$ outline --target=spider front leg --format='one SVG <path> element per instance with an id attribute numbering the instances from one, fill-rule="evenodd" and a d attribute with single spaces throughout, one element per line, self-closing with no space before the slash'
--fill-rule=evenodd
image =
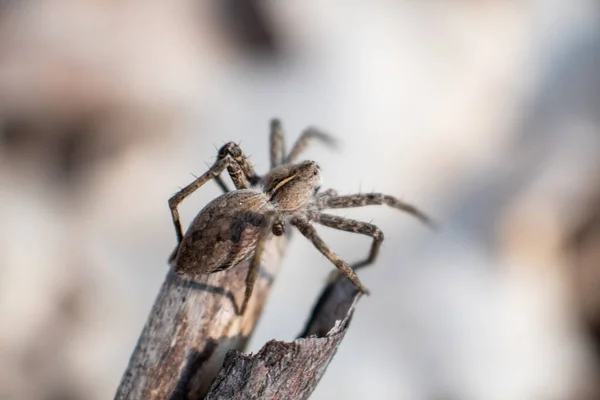
<path id="1" fill-rule="evenodd" d="M 435 229 L 435 224 L 430 217 L 413 205 L 404 202 L 392 196 L 380 193 L 371 193 L 367 194 L 359 193 L 359 194 L 336 196 L 324 196 L 318 198 L 316 204 L 319 209 L 329 209 L 346 208 L 361 207 L 371 205 L 386 205 L 408 213 L 419 219 L 420 221 Z"/>
<path id="2" fill-rule="evenodd" d="M 358 277 L 351 267 L 336 254 L 332 252 L 320 237 L 308 219 L 304 217 L 296 216 L 291 220 L 291 224 L 297 228 L 304 236 L 312 242 L 314 246 L 342 272 L 354 285 L 359 291 L 365 294 L 369 293 L 367 289 L 363 286 Z"/>
<path id="3" fill-rule="evenodd" d="M 219 149 L 218 153 L 217 160 L 226 158 L 228 156 L 230 157 L 238 164 L 239 168 L 231 165 L 227 168 L 230 176 L 237 190 L 238 189 L 248 188 L 249 184 L 254 185 L 259 182 L 261 178 L 256 174 L 252 165 L 244 154 L 239 145 L 233 142 L 228 142 Z M 226 193 L 230 191 L 220 175 L 216 175 L 214 179 L 218 186 Z"/>
<path id="4" fill-rule="evenodd" d="M 369 254 L 367 258 L 352 265 L 353 270 L 372 264 L 377 257 L 384 238 L 383 231 L 373 224 L 328 214 L 324 214 L 314 211 L 309 214 L 310 219 L 320 224 L 331 228 L 353 233 L 357 233 L 369 236 L 373 239 L 372 245 Z"/>
<path id="5" fill-rule="evenodd" d="M 208 181 L 218 176 L 227 168 L 231 175 L 232 179 L 236 185 L 236 187 L 243 188 L 248 188 L 248 183 L 243 177 L 239 164 L 229 156 L 218 159 L 209 170 L 200 176 L 191 183 L 182 189 L 170 198 L 168 202 L 176 232 L 178 243 L 178 247 L 183 238 L 183 233 L 181 225 L 179 213 L 177 207 L 183 200 Z"/>
<path id="6" fill-rule="evenodd" d="M 275 223 L 277 219 L 277 213 L 274 211 L 270 211 L 265 214 L 262 222 L 258 239 L 252 260 L 251 261 L 247 274 L 245 292 L 244 298 L 241 309 L 241 315 L 244 314 L 253 291 L 260 267 L 262 255 Z"/>
<path id="7" fill-rule="evenodd" d="M 306 148 L 311 140 L 315 139 L 324 143 L 330 147 L 334 148 L 337 147 L 337 142 L 335 138 L 321 131 L 314 127 L 310 127 L 303 131 L 301 135 L 294 144 L 292 148 L 285 161 L 285 163 L 291 163 L 295 161 L 298 157 Z"/>

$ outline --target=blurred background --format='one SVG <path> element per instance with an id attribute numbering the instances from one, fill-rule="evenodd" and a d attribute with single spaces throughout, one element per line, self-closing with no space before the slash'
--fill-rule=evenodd
<path id="1" fill-rule="evenodd" d="M 376 223 L 387 235 L 377 265 L 361 271 L 361 279 L 373 294 L 359 303 L 352 327 L 314 395 L 313 399 L 599 399 L 600 389 L 600 4 L 593 0 L 303 1 L 1 0 L 0 5 L 0 399 L 107 399 L 113 396 L 167 270 L 166 260 L 176 241 L 166 200 L 214 160 L 218 146 L 231 139 L 240 143 L 261 173 L 268 169 L 268 124 L 270 117 L 282 118 L 289 143 L 308 125 L 316 125 L 338 137 L 344 145 L 335 153 L 316 144 L 305 155 L 321 163 L 326 187 L 345 193 L 376 190 L 392 194 L 418 205 L 437 219 L 442 229 L 432 233 L 410 217 L 383 206 L 343 211 L 339 214 Z M 249 350 L 256 351 L 269 339 L 291 340 L 299 333 L 332 266 L 306 241 L 295 235 Z M 363 257 L 370 245 L 368 238 L 318 227 L 331 247 L 350 262 Z M 185 225 L 220 190 L 209 184 L 181 206 Z"/>

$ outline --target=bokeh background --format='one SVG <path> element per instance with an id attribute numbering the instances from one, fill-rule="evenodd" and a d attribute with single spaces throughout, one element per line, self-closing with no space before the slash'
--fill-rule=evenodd
<path id="1" fill-rule="evenodd" d="M 305 1 L 93 0 L 2 0 L 0 6 L 0 399 L 111 399 L 167 269 L 166 260 L 176 241 L 166 199 L 204 170 L 224 141 L 238 141 L 262 173 L 268 168 L 268 119 L 281 117 L 290 142 L 308 125 L 316 125 L 337 136 L 344 145 L 334 152 L 315 144 L 306 155 L 321 164 L 327 186 L 345 193 L 376 190 L 394 194 L 427 210 L 442 226 L 438 232 L 429 231 L 408 216 L 380 206 L 339 213 L 379 224 L 387 236 L 377 265 L 360 273 L 373 295 L 360 301 L 349 333 L 312 398 L 317 399 L 600 399 L 600 5 L 594 0 Z M 270 338 L 290 340 L 298 334 L 332 266 L 306 241 L 295 235 L 250 349 L 255 352 Z M 369 239 L 319 227 L 327 242 L 350 262 L 364 256 L 370 246 Z M 182 205 L 182 217 L 189 222 L 200 208 L 220 192 L 210 184 Z"/>

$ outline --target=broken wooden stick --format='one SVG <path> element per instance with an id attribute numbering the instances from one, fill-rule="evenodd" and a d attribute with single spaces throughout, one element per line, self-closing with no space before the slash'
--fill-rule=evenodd
<path id="1" fill-rule="evenodd" d="M 285 237 L 271 239 L 264 254 L 260 277 L 257 282 L 252 299 L 244 316 L 237 314 L 243 297 L 248 261 L 226 271 L 200 277 L 192 281 L 183 279 L 170 270 L 160 291 L 117 391 L 115 399 L 162 399 L 179 400 L 188 399 L 271 398 L 304 399 L 312 393 L 344 336 L 349 323 L 353 307 L 360 296 L 349 280 L 336 274 L 324 290 L 300 339 L 290 343 L 271 341 L 256 355 L 246 355 L 241 353 L 259 318 L 273 280 L 279 269 L 286 243 Z"/>
<path id="2" fill-rule="evenodd" d="M 307 399 L 316 387 L 342 341 L 348 328 L 355 304 L 361 295 L 347 278 L 337 275 L 324 289 L 300 338 L 292 342 L 270 341 L 255 355 L 245 355 L 233 350 L 227 355 L 222 369 L 206 399 L 214 400 L 237 399 L 285 399 L 296 400 Z"/>
<path id="3" fill-rule="evenodd" d="M 280 267 L 287 240 L 284 236 L 272 238 L 263 254 L 261 269 L 252 298 L 244 315 L 238 315 L 245 288 L 245 279 L 249 265 L 247 261 L 225 271 L 198 277 L 192 280 L 182 278 L 170 269 L 157 297 L 116 393 L 115 399 L 199 399 L 205 396 L 218 373 L 227 352 L 232 349 L 242 350 L 256 325 L 269 292 L 270 286 Z"/>

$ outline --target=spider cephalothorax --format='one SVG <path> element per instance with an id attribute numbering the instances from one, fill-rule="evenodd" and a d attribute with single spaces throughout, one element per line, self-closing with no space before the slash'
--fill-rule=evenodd
<path id="1" fill-rule="evenodd" d="M 178 247 L 174 253 L 175 271 L 182 275 L 196 275 L 207 274 L 227 269 L 251 257 L 252 261 L 247 275 L 245 296 L 242 308 L 243 314 L 252 293 L 264 247 L 271 234 L 282 235 L 287 222 L 297 228 L 327 258 L 364 294 L 368 290 L 362 285 L 355 273 L 355 269 L 372 263 L 377 256 L 384 236 L 379 228 L 372 224 L 323 213 L 325 209 L 357 207 L 385 204 L 409 213 L 429 224 L 429 218 L 415 207 L 388 195 L 376 193 L 339 196 L 332 188 L 320 193 L 321 175 L 319 167 L 315 161 L 294 162 L 312 138 L 331 144 L 335 143 L 331 137 L 313 128 L 305 130 L 286 157 L 280 121 L 274 119 L 271 123 L 271 170 L 263 177 L 258 176 L 238 145 L 232 142 L 226 144 L 219 150 L 217 159 L 209 170 L 168 200 L 178 240 Z M 312 222 L 340 230 L 367 235 L 374 239 L 368 258 L 351 266 L 329 249 L 312 226 Z M 226 193 L 210 202 L 194 219 L 185 235 L 183 235 L 177 207 L 182 200 L 210 179 L 214 179 Z M 230 191 L 219 176 L 226 168 L 237 190 Z"/>

